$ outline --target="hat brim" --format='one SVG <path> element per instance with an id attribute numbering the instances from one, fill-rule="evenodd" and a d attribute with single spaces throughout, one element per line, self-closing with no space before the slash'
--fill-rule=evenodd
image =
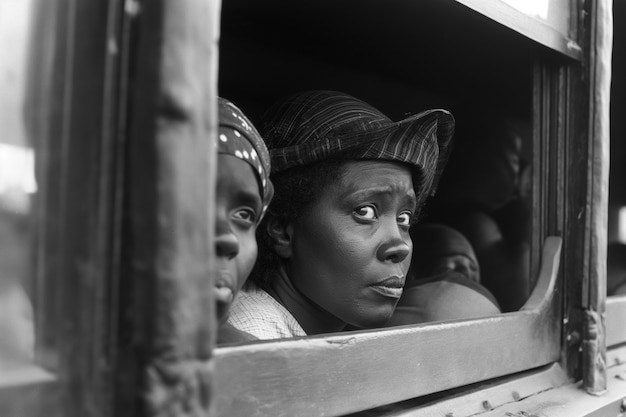
<path id="1" fill-rule="evenodd" d="M 364 160 L 378 160 L 399 162 L 411 165 L 418 174 L 419 184 L 413 184 L 423 198 L 434 193 L 449 156 L 454 129 L 454 117 L 448 111 L 440 109 L 432 109 L 408 117 L 402 120 L 357 131 L 352 130 L 332 132 L 320 140 L 291 146 L 270 149 L 272 173 L 280 172 L 293 167 L 311 164 L 318 161 L 329 159 Z"/>

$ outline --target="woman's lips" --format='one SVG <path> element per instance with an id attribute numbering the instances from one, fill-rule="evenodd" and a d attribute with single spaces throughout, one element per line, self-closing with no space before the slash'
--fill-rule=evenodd
<path id="1" fill-rule="evenodd" d="M 222 303 L 228 304 L 232 303 L 232 301 L 234 297 L 233 291 L 229 288 L 224 286 L 220 287 L 219 288 L 216 284 L 213 289 L 213 294 L 216 301 Z"/>
<path id="2" fill-rule="evenodd" d="M 229 284 L 232 280 L 230 273 L 227 271 L 220 271 L 219 273 L 213 289 L 213 293 L 216 301 L 220 303 L 225 303 L 229 305 L 233 300 L 234 296 L 234 292 Z"/>
<path id="3" fill-rule="evenodd" d="M 405 283 L 404 277 L 393 276 L 370 286 L 373 290 L 382 295 L 387 297 L 394 298 L 400 298 L 403 292 L 404 283 Z"/>

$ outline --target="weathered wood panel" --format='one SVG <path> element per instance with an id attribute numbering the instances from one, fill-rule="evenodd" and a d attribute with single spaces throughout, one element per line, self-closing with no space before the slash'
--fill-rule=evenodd
<path id="1" fill-rule="evenodd" d="M 220 348 L 215 351 L 216 378 L 215 409 L 218 416 L 244 415 L 249 416 L 321 416 L 340 415 L 367 409 L 544 365 L 558 360 L 560 345 L 560 319 L 557 314 L 554 292 L 560 256 L 560 238 L 548 238 L 545 243 L 540 279 L 533 295 L 522 311 L 476 320 L 465 320 L 427 325 L 408 326 L 368 332 L 360 332 L 278 341 L 269 341 L 236 347 Z"/>
<path id="2" fill-rule="evenodd" d="M 587 208 L 588 222 L 589 278 L 586 296 L 582 300 L 585 313 L 583 332 L 583 386 L 591 393 L 600 393 L 606 389 L 606 355 L 604 315 L 607 289 L 606 278 L 607 236 L 610 132 L 609 113 L 611 73 L 612 29 L 612 2 L 608 0 L 597 0 L 590 3 L 591 17 L 589 56 L 589 70 L 590 89 L 589 93 L 590 127 L 588 137 L 589 150 L 588 167 L 588 195 Z"/>
<path id="3" fill-rule="evenodd" d="M 130 263 L 136 307 L 135 336 L 138 346 L 137 358 L 140 362 L 142 411 L 134 415 L 175 416 L 201 415 L 208 411 L 210 396 L 210 377 L 204 364 L 210 357 L 215 327 L 214 306 L 212 298 L 213 214 L 217 120 L 217 47 L 220 2 L 201 0 L 160 0 L 140 3 L 139 38 L 134 102 L 132 107 L 133 123 L 130 152 L 130 206 L 132 217 L 132 259 Z"/>
<path id="4" fill-rule="evenodd" d="M 423 405 L 412 405 L 413 400 L 355 414 L 359 417 L 393 417 L 468 416 L 475 416 L 500 407 L 504 405 L 521 401 L 536 394 L 563 386 L 571 382 L 564 371 L 557 363 L 519 374 L 476 387 L 472 387 L 447 396 L 443 399 L 433 401 Z"/>

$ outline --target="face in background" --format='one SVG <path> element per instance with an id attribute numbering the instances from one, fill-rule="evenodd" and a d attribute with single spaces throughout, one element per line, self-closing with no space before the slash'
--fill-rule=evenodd
<path id="1" fill-rule="evenodd" d="M 473 137 L 457 142 L 437 192 L 439 197 L 450 203 L 462 203 L 475 205 L 489 211 L 496 210 L 504 206 L 519 193 L 522 187 L 529 187 L 527 183 L 522 184 L 522 150 L 523 138 L 509 128 L 502 128 L 498 131 L 483 132 L 479 130 L 472 133 Z"/>
<path id="2" fill-rule="evenodd" d="M 412 258 L 410 275 L 417 280 L 451 272 L 459 273 L 468 279 L 480 283 L 480 271 L 479 264 L 472 246 L 463 234 L 452 228 L 441 224 L 421 224 L 414 228 L 412 234 L 414 245 L 414 254 Z"/>
<path id="3" fill-rule="evenodd" d="M 478 264 L 474 257 L 459 254 L 455 255 L 443 256 L 433 262 L 433 266 L 432 275 L 445 274 L 443 273 L 455 272 L 459 273 L 468 279 L 475 282 L 479 283 L 480 281 L 479 277 Z"/>
<path id="4" fill-rule="evenodd" d="M 218 319 L 221 324 L 227 319 L 229 309 L 234 297 L 244 284 L 252 269 L 257 257 L 257 245 L 255 233 L 258 220 L 262 210 L 262 203 L 257 178 L 251 166 L 247 163 L 233 156 L 225 154 L 218 154 L 218 178 L 217 182 L 215 227 L 216 235 L 217 275 L 215 283 L 214 292 L 218 307 Z"/>
<path id="5" fill-rule="evenodd" d="M 318 306 L 346 323 L 363 328 L 381 326 L 392 314 L 396 304 L 402 293 L 406 275 L 410 262 L 412 247 L 409 231 L 411 220 L 416 209 L 416 200 L 410 168 L 403 164 L 379 161 L 348 161 L 343 168 L 343 173 L 300 218 L 292 224 L 291 255 L 286 262 L 287 272 L 295 287 Z"/>
<path id="6" fill-rule="evenodd" d="M 463 242 L 459 241 L 457 245 L 451 244 L 447 252 L 442 254 L 431 261 L 425 276 L 430 276 L 448 273 L 449 272 L 457 272 L 471 281 L 480 283 L 480 271 L 478 265 L 478 261 L 469 243 L 463 237 Z M 463 243 L 466 244 L 465 250 L 457 251 L 458 247 Z"/>

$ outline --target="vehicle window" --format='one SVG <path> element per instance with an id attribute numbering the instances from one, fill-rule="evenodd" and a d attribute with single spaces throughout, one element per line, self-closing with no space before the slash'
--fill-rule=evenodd
<path id="1" fill-rule="evenodd" d="M 422 2 L 410 5 L 344 2 L 333 7 L 304 5 L 280 1 L 264 2 L 262 6 L 250 1 L 232 0 L 223 3 L 220 49 L 219 94 L 237 104 L 254 123 L 262 124 L 265 112 L 278 100 L 301 91 L 322 89 L 345 92 L 369 103 L 394 120 L 432 108 L 442 108 L 451 111 L 457 121 L 454 144 L 437 192 L 422 208 L 418 224 L 443 226 L 467 239 L 475 261 L 473 278 L 465 279 L 462 264 L 469 256 L 457 257 L 450 243 L 442 243 L 439 253 L 428 252 L 428 244 L 419 244 L 420 226 L 411 230 L 415 244 L 410 277 L 415 274 L 421 260 L 440 258 L 441 262 L 414 278 L 417 283 L 439 274 L 446 282 L 444 292 L 456 294 L 439 302 L 463 305 L 455 299 L 468 291 L 484 303 L 484 310 L 459 309 L 457 316 L 429 316 L 427 321 L 475 317 L 519 310 L 531 294 L 539 260 L 531 260 L 531 211 L 533 45 L 521 36 L 496 24 L 458 4 L 435 2 Z M 416 300 L 442 288 L 431 285 L 415 288 L 413 296 L 405 294 L 407 309 Z M 396 324 L 422 321 L 418 318 L 401 318 Z M 356 330 L 360 327 L 348 325 L 347 329 Z"/>

